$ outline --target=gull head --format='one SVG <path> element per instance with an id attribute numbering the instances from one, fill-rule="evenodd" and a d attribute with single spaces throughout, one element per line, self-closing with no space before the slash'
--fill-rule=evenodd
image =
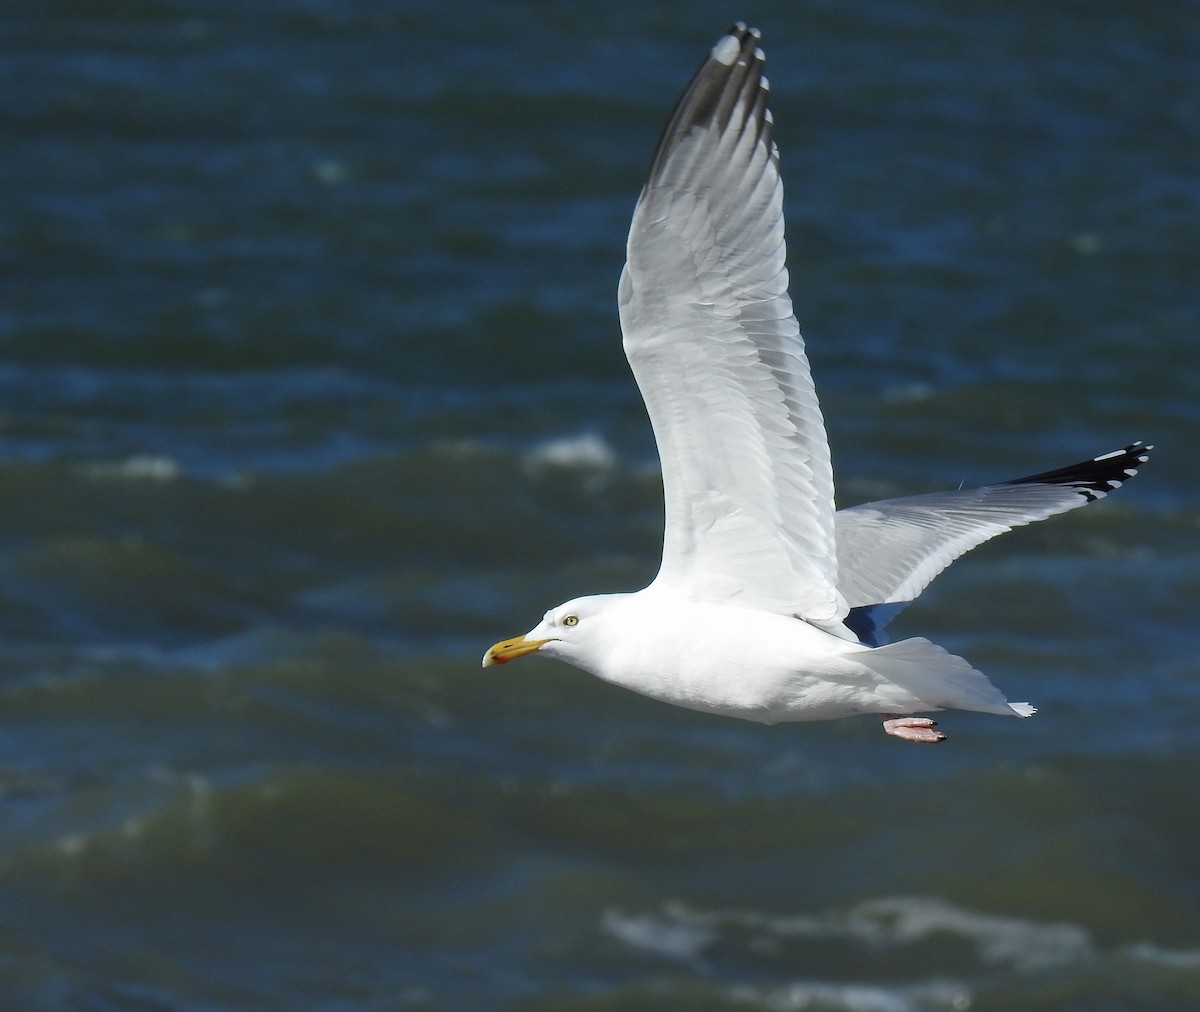
<path id="1" fill-rule="evenodd" d="M 484 667 L 506 663 L 519 657 L 535 653 L 557 658 L 584 669 L 594 671 L 596 658 L 600 655 L 609 639 L 606 630 L 610 624 L 606 621 L 614 607 L 630 595 L 612 594 L 576 598 L 549 610 L 535 627 L 525 634 L 496 643 L 486 651 L 482 663 Z"/>

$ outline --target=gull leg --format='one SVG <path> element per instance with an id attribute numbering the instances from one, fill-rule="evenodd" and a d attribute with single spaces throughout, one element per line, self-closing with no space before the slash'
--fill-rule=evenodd
<path id="1" fill-rule="evenodd" d="M 936 743 L 944 740 L 946 735 L 934 729 L 937 723 L 930 718 L 892 716 L 884 715 L 883 727 L 886 733 L 907 741 L 927 743 Z"/>

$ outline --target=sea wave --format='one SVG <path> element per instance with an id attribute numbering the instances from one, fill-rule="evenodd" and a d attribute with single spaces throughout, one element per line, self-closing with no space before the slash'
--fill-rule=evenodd
<path id="1" fill-rule="evenodd" d="M 943 944 L 965 943 L 974 956 L 977 969 L 1001 968 L 1026 973 L 1106 958 L 1134 960 L 1200 976 L 1200 949 L 1169 950 L 1142 939 L 1102 948 L 1085 927 L 1065 922 L 1044 923 L 1031 919 L 972 910 L 938 897 L 899 896 L 875 899 L 814 914 L 779 915 L 749 910 L 701 910 L 676 901 L 665 903 L 659 911 L 632 913 L 613 908 L 603 911 L 600 930 L 634 950 L 656 956 L 695 962 L 717 947 L 731 946 L 749 952 L 776 952 L 801 940 L 846 942 L 873 952 L 900 951 L 933 941 Z"/>
<path id="2" fill-rule="evenodd" d="M 525 455 L 526 462 L 535 467 L 545 466 L 566 468 L 583 467 L 598 469 L 608 469 L 614 467 L 620 459 L 612 447 L 600 436 L 594 433 L 586 433 L 578 435 L 551 439 L 538 444 Z"/>
<path id="3" fill-rule="evenodd" d="M 830 982 L 800 982 L 771 987 L 742 985 L 728 988 L 729 997 L 736 1001 L 751 1004 L 765 1012 L 953 1012 L 970 1008 L 974 1002 L 972 991 L 961 983 L 949 981 L 932 981 L 894 986 Z"/>

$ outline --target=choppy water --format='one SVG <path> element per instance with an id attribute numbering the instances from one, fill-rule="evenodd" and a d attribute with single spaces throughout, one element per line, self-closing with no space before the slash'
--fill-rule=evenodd
<path id="1" fill-rule="evenodd" d="M 702 4 L 294 3 L 16 2 L 0 6 L 0 1007 L 18 1009 L 834 1009 L 1168 1009 L 1200 1005 L 1200 686 L 1196 658 L 1200 275 L 1200 15 L 1193 3 L 766 3 L 751 11 Z M 628 217 L 662 119 L 705 50 L 735 16 L 764 28 L 788 201 L 793 291 L 822 393 L 844 502 L 1030 473 L 1145 438 L 1160 447 L 1141 478 L 1106 503 L 987 545 L 942 577 L 902 623 L 962 653 L 1041 713 L 1029 722 L 950 714 L 950 743 L 930 751 L 886 740 L 873 721 L 768 729 L 669 709 L 546 662 L 479 671 L 481 651 L 571 593 L 639 587 L 656 568 L 661 506 L 650 432 L 619 350 L 614 293 Z"/>

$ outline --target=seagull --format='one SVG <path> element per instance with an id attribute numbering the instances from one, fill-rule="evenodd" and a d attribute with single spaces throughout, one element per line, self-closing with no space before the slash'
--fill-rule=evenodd
<path id="1" fill-rule="evenodd" d="M 1134 475 L 1152 447 L 1139 441 L 1074 465 L 981 487 L 889 499 L 836 510 L 827 435 L 787 287 L 782 189 L 759 32 L 738 22 L 717 42 L 676 105 L 663 132 L 633 215 L 618 295 L 624 349 L 647 409 L 660 457 L 665 504 L 665 535 L 660 568 L 652 583 L 637 592 L 578 597 L 551 609 L 528 633 L 493 644 L 483 657 L 484 668 L 534 654 L 560 659 L 602 679 L 679 707 L 770 724 L 879 715 L 888 735 L 930 744 L 946 737 L 924 713 L 950 709 L 1026 717 L 1036 712 L 1028 702 L 1012 702 L 967 661 L 920 637 L 888 642 L 885 625 L 958 556 L 1000 533 L 1098 500 Z"/>

